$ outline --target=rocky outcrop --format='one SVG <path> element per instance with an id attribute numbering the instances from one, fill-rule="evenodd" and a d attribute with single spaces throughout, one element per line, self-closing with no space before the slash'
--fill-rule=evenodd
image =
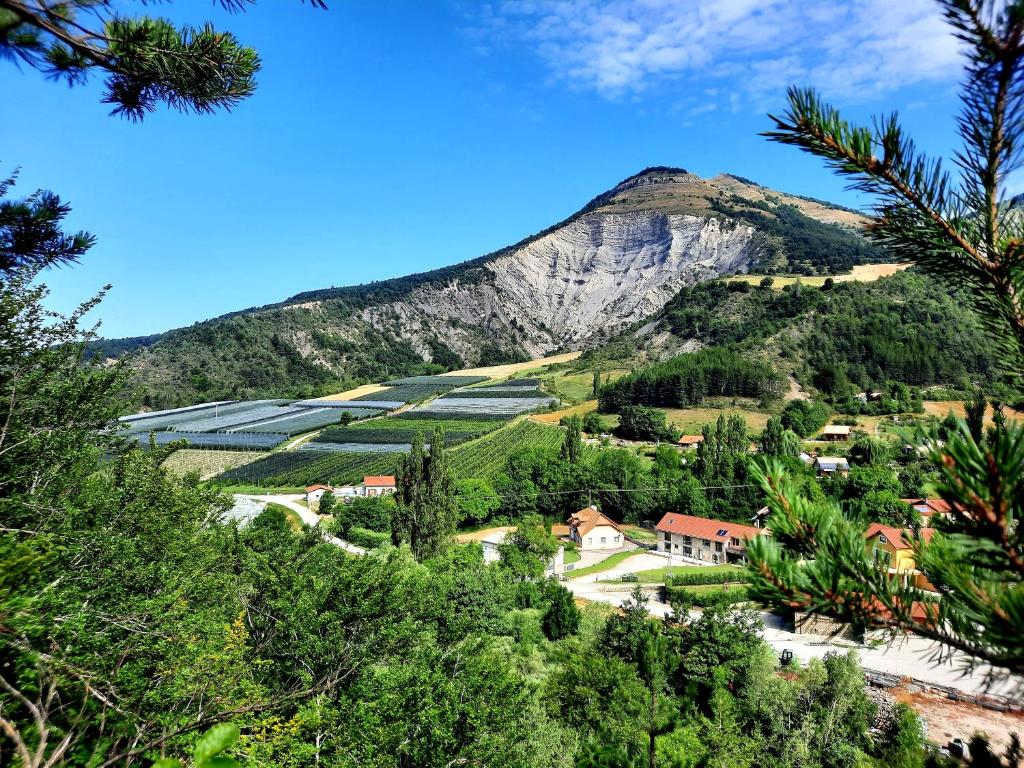
<path id="1" fill-rule="evenodd" d="M 455 279 L 443 285 L 424 285 L 402 300 L 365 309 L 361 317 L 377 328 L 410 340 L 417 349 L 428 354 L 428 340 L 434 337 L 469 360 L 482 334 L 507 339 L 531 354 L 541 354 L 564 346 L 586 346 L 590 341 L 614 334 L 656 312 L 682 287 L 732 272 L 745 271 L 759 253 L 754 228 L 721 217 L 665 214 L 659 211 L 635 211 L 627 213 L 590 213 L 482 266 L 486 277 L 467 282 Z"/>

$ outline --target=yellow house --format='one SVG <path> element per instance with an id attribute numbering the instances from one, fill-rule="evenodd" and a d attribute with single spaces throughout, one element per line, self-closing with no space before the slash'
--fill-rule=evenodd
<path id="1" fill-rule="evenodd" d="M 619 525 L 598 511 L 596 507 L 590 506 L 571 515 L 568 522 L 570 538 L 575 542 L 580 550 L 595 550 L 618 549 L 625 545 L 625 537 Z"/>
<path id="2" fill-rule="evenodd" d="M 933 592 L 934 588 L 927 579 L 916 567 L 912 545 L 913 533 L 910 529 L 902 529 L 878 523 L 871 523 L 865 534 L 868 551 L 874 559 L 885 563 L 891 576 L 902 580 L 904 584 L 915 586 Z M 934 531 L 928 527 L 920 531 L 925 541 L 929 541 Z"/>

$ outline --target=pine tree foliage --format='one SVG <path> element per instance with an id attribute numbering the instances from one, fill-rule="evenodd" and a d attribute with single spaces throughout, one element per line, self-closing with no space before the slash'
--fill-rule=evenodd
<path id="1" fill-rule="evenodd" d="M 139 120 L 161 103 L 183 112 L 210 113 L 222 108 L 229 109 L 253 93 L 260 60 L 254 49 L 242 45 L 232 34 L 216 30 L 212 24 L 177 26 L 167 19 L 123 16 L 123 5 L 107 0 L 0 0 L 0 56 L 29 66 L 71 86 L 83 84 L 93 71 L 103 71 L 106 77 L 103 101 L 112 105 L 112 113 Z M 230 11 L 241 11 L 254 0 L 218 0 L 220 6 Z M 326 8 L 325 0 L 308 0 L 316 7 Z"/>
<path id="2" fill-rule="evenodd" d="M 803 496 L 779 463 L 755 473 L 769 498 L 773 537 L 756 540 L 749 549 L 754 591 L 760 598 L 797 609 L 830 614 L 865 625 L 913 632 L 942 642 L 941 656 L 956 648 L 970 655 L 972 666 L 982 660 L 1016 673 L 1024 672 L 1024 587 L 1024 534 L 1019 523 L 1024 510 L 1024 430 L 1001 419 L 982 437 L 983 397 L 970 426 L 960 420 L 941 443 L 938 433 L 919 436 L 939 474 L 937 492 L 954 510 L 950 519 L 934 521 L 932 531 L 908 530 L 903 537 L 911 544 L 918 572 L 936 591 L 925 591 L 919 578 L 892 578 L 886 560 L 867 553 L 863 525 L 845 517 L 834 502 L 815 502 Z M 957 178 L 942 169 L 941 162 L 924 157 L 904 134 L 895 114 L 876 121 L 874 129 L 852 126 L 812 91 L 791 89 L 789 109 L 767 136 L 822 157 L 841 174 L 851 177 L 855 188 L 878 197 L 879 205 L 868 235 L 901 257 L 919 264 L 949 283 L 970 285 L 985 326 L 998 345 L 1001 365 L 1009 382 L 1019 387 L 1024 357 L 1024 221 L 1005 199 L 1005 178 L 1021 168 L 1020 140 L 1024 129 L 1024 2 L 998 3 L 983 0 L 943 0 L 945 16 L 969 51 L 959 128 L 962 147 L 956 155 Z"/>

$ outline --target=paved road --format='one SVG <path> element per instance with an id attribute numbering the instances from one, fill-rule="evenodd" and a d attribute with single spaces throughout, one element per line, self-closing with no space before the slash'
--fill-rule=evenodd
<path id="1" fill-rule="evenodd" d="M 302 494 L 247 495 L 237 494 L 237 496 L 254 499 L 260 501 L 280 504 L 295 512 L 306 525 L 317 529 L 319 523 L 319 517 L 307 507 L 296 502 L 305 498 Z M 360 555 L 367 554 L 365 549 L 324 532 L 320 531 L 325 541 L 339 547 L 352 554 Z"/>
<path id="2" fill-rule="evenodd" d="M 764 640 L 778 652 L 789 648 L 798 659 L 820 658 L 830 651 L 856 650 L 862 666 L 869 669 L 912 678 L 936 685 L 953 687 L 972 694 L 984 692 L 1007 695 L 1024 688 L 1024 681 L 1012 677 L 988 687 L 985 677 L 988 667 L 982 667 L 969 674 L 963 672 L 966 655 L 958 653 L 940 664 L 931 660 L 937 647 L 932 641 L 917 637 L 909 637 L 889 643 L 877 641 L 861 644 L 819 636 L 794 633 L 781 628 L 779 619 L 771 614 L 763 614 L 766 626 L 761 634 Z M 588 600 L 619 606 L 628 600 L 633 584 L 600 584 L 578 580 L 563 582 L 576 596 Z M 647 602 L 650 615 L 663 618 L 672 612 L 672 607 L 652 598 Z"/>

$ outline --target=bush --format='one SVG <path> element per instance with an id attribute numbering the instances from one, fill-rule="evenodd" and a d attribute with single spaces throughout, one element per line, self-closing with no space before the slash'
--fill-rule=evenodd
<path id="1" fill-rule="evenodd" d="M 742 586 L 702 592 L 698 592 L 679 586 L 666 587 L 666 594 L 668 602 L 675 607 L 691 606 L 701 608 L 723 607 L 746 601 L 750 598 L 748 587 Z"/>
<path id="2" fill-rule="evenodd" d="M 390 541 L 390 535 L 388 534 L 357 527 L 352 527 L 347 534 L 347 540 L 353 544 L 368 549 L 373 549 L 381 546 Z"/>

